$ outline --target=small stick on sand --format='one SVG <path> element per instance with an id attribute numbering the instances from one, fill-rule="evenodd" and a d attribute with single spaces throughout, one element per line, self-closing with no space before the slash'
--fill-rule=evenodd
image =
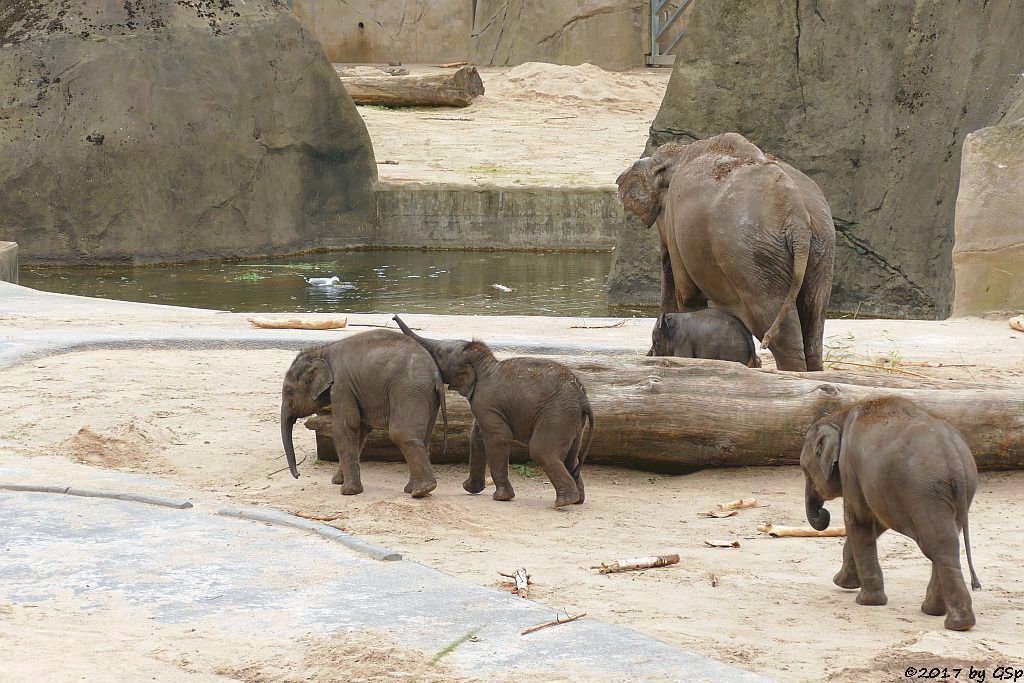
<path id="1" fill-rule="evenodd" d="M 498 572 L 500 576 L 514 580 L 515 586 L 512 593 L 524 598 L 528 598 L 528 587 L 531 583 L 531 576 L 527 573 L 526 569 L 521 567 L 514 574 L 510 574 L 503 572 Z"/>
<path id="2" fill-rule="evenodd" d="M 526 635 L 533 632 L 549 627 L 567 623 L 574 621 L 586 616 L 586 613 L 581 613 L 574 616 L 570 616 L 565 619 L 557 618 L 556 620 L 537 625 L 526 629 L 521 632 L 521 635 Z"/>
<path id="3" fill-rule="evenodd" d="M 436 65 L 440 68 L 455 68 L 465 66 L 469 63 L 466 61 L 455 61 L 457 62 L 443 63 Z"/>
<path id="4" fill-rule="evenodd" d="M 757 498 L 747 498 L 745 499 L 741 499 L 718 504 L 718 509 L 723 511 L 747 509 L 757 507 Z"/>
<path id="5" fill-rule="evenodd" d="M 625 324 L 626 320 L 622 320 L 616 323 L 607 325 L 574 325 L 570 326 L 570 329 L 604 329 L 617 328 L 621 327 Z"/>
<path id="6" fill-rule="evenodd" d="M 818 531 L 811 528 L 803 527 L 791 527 L 769 524 L 763 524 L 757 526 L 757 530 L 776 538 L 789 537 L 810 537 L 814 538 L 829 537 L 842 537 L 846 535 L 845 531 L 845 527 L 841 526 L 830 528 L 823 531 Z"/>
<path id="7" fill-rule="evenodd" d="M 722 510 L 712 510 L 705 512 L 698 512 L 696 516 L 707 518 L 725 518 L 737 515 L 739 511 L 735 510 L 730 510 L 726 511 Z"/>
<path id="8" fill-rule="evenodd" d="M 704 542 L 706 546 L 717 548 L 741 548 L 739 540 L 705 540 Z"/>
<path id="9" fill-rule="evenodd" d="M 338 515 L 322 516 L 309 514 L 301 512 L 293 512 L 294 515 L 309 520 L 327 522 L 334 521 L 342 517 L 344 515 Z"/>
<path id="10" fill-rule="evenodd" d="M 669 554 L 671 555 L 650 556 L 619 560 L 611 563 L 602 563 L 598 566 L 592 566 L 591 569 L 598 569 L 600 574 L 604 574 L 660 567 L 676 564 L 681 560 L 679 554 Z"/>
<path id="11" fill-rule="evenodd" d="M 270 329 L 288 329 L 321 330 L 340 329 L 347 327 L 347 318 L 342 318 L 319 320 L 306 320 L 294 319 L 280 320 L 264 318 L 248 318 L 248 322 L 257 328 Z"/>

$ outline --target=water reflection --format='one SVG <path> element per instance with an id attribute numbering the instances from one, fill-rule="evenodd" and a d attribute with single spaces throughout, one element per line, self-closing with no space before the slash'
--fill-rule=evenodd
<path id="1" fill-rule="evenodd" d="M 145 268 L 119 267 L 51 269 L 23 267 L 20 272 L 21 284 L 42 290 L 107 298 L 236 311 L 386 312 L 479 314 L 567 315 L 572 316 L 642 315 L 642 311 L 608 307 L 605 284 L 611 260 L 609 253 L 540 253 L 376 250 L 313 255 L 255 262 L 225 262 Z M 338 276 L 338 286 L 309 286 L 305 278 L 327 278 Z"/>

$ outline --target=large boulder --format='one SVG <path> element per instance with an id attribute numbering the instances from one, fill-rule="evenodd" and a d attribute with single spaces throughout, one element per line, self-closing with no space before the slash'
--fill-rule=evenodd
<path id="1" fill-rule="evenodd" d="M 356 243 L 366 240 L 376 167 L 366 128 L 318 43 L 282 3 L 272 0 L 13 0 L 0 5 L 0 236 L 20 243 L 22 261 L 41 263 L 152 262 L 261 255 Z"/>
<path id="2" fill-rule="evenodd" d="M 968 135 L 964 143 L 959 192 L 956 207 L 956 240 L 953 252 L 956 286 L 953 313 L 958 316 L 1003 312 L 1019 313 L 1024 310 L 1024 118 L 1012 124 L 985 128 Z"/>
<path id="3" fill-rule="evenodd" d="M 653 124 L 648 149 L 670 140 L 694 140 L 733 130 L 810 175 L 823 189 L 835 217 L 838 244 L 832 309 L 859 313 L 938 318 L 950 313 L 953 290 L 952 253 L 961 143 L 967 133 L 998 122 L 1010 107 L 1024 71 L 1024 3 L 1012 0 L 960 3 L 943 0 L 849 2 L 845 0 L 722 0 L 695 3 L 687 34 L 680 47 L 663 105 Z M 621 286 L 613 275 L 612 292 Z"/>

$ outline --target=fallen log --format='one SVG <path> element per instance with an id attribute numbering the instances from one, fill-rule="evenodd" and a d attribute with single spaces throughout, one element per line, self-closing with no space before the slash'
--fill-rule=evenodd
<path id="1" fill-rule="evenodd" d="M 1024 469 L 1024 388 L 849 372 L 792 373 L 751 369 L 729 362 L 659 357 L 551 357 L 573 368 L 586 388 L 597 421 L 587 464 L 603 463 L 671 473 L 687 472 L 709 467 L 783 465 L 797 465 L 806 430 L 819 417 L 871 397 L 899 394 L 960 429 L 971 447 L 980 470 Z M 434 431 L 431 446 L 434 462 L 466 462 L 472 418 L 467 401 L 456 393 L 448 391 L 449 428 L 447 458 L 441 458 L 441 425 Z M 382 430 L 374 430 L 367 442 L 363 457 L 401 461 L 401 456 Z M 330 437 L 329 416 L 317 416 L 306 421 L 306 427 L 317 431 L 318 455 L 323 459 L 336 459 Z M 517 444 L 512 451 L 513 462 L 526 462 L 528 450 Z"/>
<path id="2" fill-rule="evenodd" d="M 266 329 L 292 329 L 315 330 L 329 330 L 345 328 L 347 324 L 347 317 L 330 319 L 283 319 L 261 318 L 248 318 L 248 322 L 255 327 Z"/>
<path id="3" fill-rule="evenodd" d="M 678 563 L 681 560 L 679 554 L 668 554 L 670 555 L 649 556 L 627 559 L 623 559 L 609 563 L 602 562 L 599 566 L 591 567 L 598 569 L 600 574 L 616 573 L 621 572 L 668 566 Z"/>
<path id="4" fill-rule="evenodd" d="M 388 75 L 344 77 L 339 78 L 356 105 L 372 105 L 418 107 L 444 106 L 467 107 L 475 97 L 484 94 L 484 87 L 476 66 L 464 66 L 453 72 L 419 75 L 393 76 Z"/>

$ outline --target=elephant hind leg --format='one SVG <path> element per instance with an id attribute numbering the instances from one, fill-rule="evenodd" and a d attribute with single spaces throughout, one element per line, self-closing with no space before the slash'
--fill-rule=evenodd
<path id="1" fill-rule="evenodd" d="M 945 615 L 947 611 L 944 598 L 942 594 L 942 587 L 939 567 L 934 562 L 932 565 L 931 577 L 927 589 L 925 599 L 921 606 L 921 610 L 926 614 L 934 616 L 941 616 Z"/>
<path id="2" fill-rule="evenodd" d="M 959 531 L 950 511 L 930 512 L 919 520 L 915 519 L 918 546 L 933 564 L 933 580 L 937 578 L 938 589 L 945 607 L 945 628 L 952 630 L 967 630 L 973 627 L 976 623 L 971 596 L 964 579 L 960 561 Z M 924 606 L 937 607 L 938 603 L 934 600 L 930 601 L 933 587 L 930 581 L 929 592 L 922 610 L 930 614 L 935 613 L 926 611 Z"/>
<path id="3" fill-rule="evenodd" d="M 576 482 L 566 466 L 570 450 L 579 432 L 578 423 L 569 430 L 564 419 L 550 418 L 538 421 L 529 443 L 530 457 L 536 462 L 541 465 L 556 491 L 555 508 L 575 504 L 581 501 L 581 495 Z"/>
<path id="4" fill-rule="evenodd" d="M 401 451 L 409 468 L 410 477 L 404 491 L 411 494 L 414 498 L 423 497 L 435 489 L 438 484 L 432 470 L 423 435 L 423 430 L 418 427 L 405 427 L 401 425 L 391 425 L 389 429 L 389 438 Z"/>

